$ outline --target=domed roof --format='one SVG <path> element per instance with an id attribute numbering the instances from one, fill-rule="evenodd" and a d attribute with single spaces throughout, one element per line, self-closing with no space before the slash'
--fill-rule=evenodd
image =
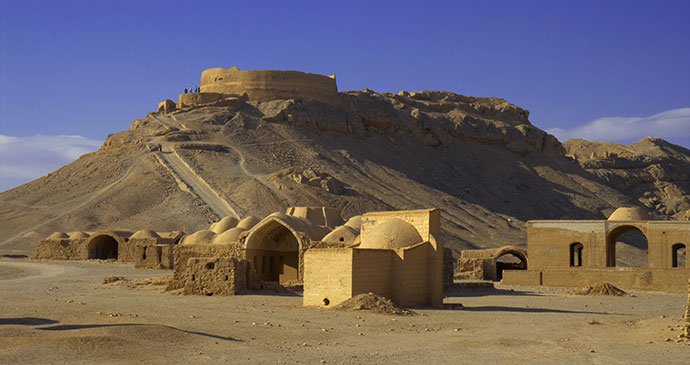
<path id="1" fill-rule="evenodd" d="M 357 215 L 350 218 L 344 225 L 353 229 L 358 232 L 360 231 L 361 225 L 361 215 Z"/>
<path id="2" fill-rule="evenodd" d="M 358 232 L 352 228 L 348 226 L 343 225 L 343 226 L 338 227 L 323 237 L 320 241 L 331 243 L 340 243 L 344 245 L 349 245 L 353 243 L 355 238 L 358 236 Z"/>
<path id="3" fill-rule="evenodd" d="M 48 236 L 48 239 L 57 240 L 64 239 L 68 239 L 69 237 L 70 236 L 63 232 L 55 232 Z"/>
<path id="4" fill-rule="evenodd" d="M 222 233 L 228 230 L 229 229 L 236 227 L 238 223 L 238 219 L 234 217 L 228 216 L 227 216 L 211 226 L 210 230 L 218 234 Z"/>
<path id="5" fill-rule="evenodd" d="M 212 244 L 224 244 L 234 242 L 238 242 L 240 237 L 241 233 L 245 232 L 245 230 L 239 227 L 236 227 L 229 229 L 222 233 L 217 235 L 213 239 Z"/>
<path id="6" fill-rule="evenodd" d="M 617 209 L 609 216 L 608 221 L 638 221 L 653 220 L 655 217 L 651 216 L 647 210 L 641 207 L 622 207 Z"/>
<path id="7" fill-rule="evenodd" d="M 208 230 L 202 230 L 194 233 L 188 236 L 184 236 L 180 244 L 184 245 L 203 244 L 210 244 L 213 239 L 216 235 L 216 233 L 212 231 Z"/>
<path id="8" fill-rule="evenodd" d="M 79 239 L 86 238 L 90 237 L 90 235 L 84 232 L 78 231 L 76 232 L 71 232 L 69 233 L 69 237 L 73 239 Z"/>
<path id="9" fill-rule="evenodd" d="M 139 239 L 150 238 L 159 238 L 160 236 L 155 232 L 151 230 L 140 230 L 136 232 L 129 238 Z"/>
<path id="10" fill-rule="evenodd" d="M 248 230 L 252 228 L 258 223 L 260 222 L 260 219 L 253 215 L 250 215 L 241 220 L 236 226 L 245 230 Z"/>
<path id="11" fill-rule="evenodd" d="M 385 249 L 397 249 L 411 246 L 422 242 L 423 240 L 416 228 L 409 223 L 399 218 L 392 218 L 376 226 L 369 232 L 367 232 L 359 247 L 360 248 Z"/>

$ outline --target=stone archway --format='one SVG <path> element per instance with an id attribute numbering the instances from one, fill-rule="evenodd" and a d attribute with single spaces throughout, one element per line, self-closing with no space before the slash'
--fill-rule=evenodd
<path id="1" fill-rule="evenodd" d="M 247 237 L 245 242 L 246 256 L 253 264 L 258 278 L 265 281 L 270 281 L 284 283 L 290 281 L 300 280 L 299 268 L 300 254 L 302 243 L 297 233 L 291 227 L 277 219 L 270 219 L 258 224 Z"/>
<path id="2" fill-rule="evenodd" d="M 496 275 L 498 280 L 502 280 L 503 270 L 527 270 L 527 258 L 524 252 L 514 247 L 505 247 L 498 250 L 494 256 L 496 264 Z"/>
<path id="3" fill-rule="evenodd" d="M 648 266 L 648 238 L 642 226 L 624 224 L 616 227 L 609 231 L 606 238 L 606 263 L 607 267 L 643 267 Z"/>
<path id="4" fill-rule="evenodd" d="M 96 235 L 89 240 L 88 247 L 88 259 L 118 259 L 118 254 L 119 244 L 117 240 L 113 237 L 109 235 Z"/>

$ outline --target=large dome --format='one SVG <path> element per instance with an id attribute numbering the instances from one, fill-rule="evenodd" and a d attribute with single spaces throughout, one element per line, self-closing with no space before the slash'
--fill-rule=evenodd
<path id="1" fill-rule="evenodd" d="M 376 226 L 364 236 L 359 248 L 382 249 L 396 249 L 408 247 L 422 242 L 424 242 L 416 228 L 409 223 L 399 218 L 393 218 Z"/>
<path id="2" fill-rule="evenodd" d="M 609 216 L 608 221 L 638 221 L 653 220 L 654 218 L 648 212 L 648 211 L 641 207 L 622 207 L 617 209 Z"/>

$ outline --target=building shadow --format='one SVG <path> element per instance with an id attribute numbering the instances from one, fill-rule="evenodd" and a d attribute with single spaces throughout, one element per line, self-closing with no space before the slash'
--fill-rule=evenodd
<path id="1" fill-rule="evenodd" d="M 166 325 L 133 323 L 124 323 L 122 324 L 86 324 L 64 325 L 60 325 L 38 328 L 38 330 L 49 331 L 64 331 L 95 328 L 116 327 L 136 327 L 140 326 L 144 327 L 149 326 L 156 326 L 163 327 L 187 334 L 197 335 L 224 341 L 242 342 L 242 341 L 231 337 L 221 336 L 203 332 L 186 330 Z"/>
<path id="2" fill-rule="evenodd" d="M 495 306 L 486 306 L 466 307 L 466 306 L 461 309 L 465 311 L 484 312 L 503 312 L 526 313 L 554 313 L 577 314 L 585 314 L 612 315 L 623 315 L 625 314 L 602 312 L 587 311 L 567 310 L 543 308 L 519 307 Z"/>
<path id="3" fill-rule="evenodd" d="M 444 298 L 463 297 L 473 297 L 496 296 L 533 296 L 535 297 L 544 296 L 544 294 L 536 292 L 528 291 L 504 289 L 488 288 L 451 288 L 444 291 Z"/>
<path id="4" fill-rule="evenodd" d="M 36 326 L 52 324 L 58 323 L 58 321 L 53 320 L 44 318 L 30 317 L 21 317 L 19 318 L 0 318 L 0 325 L 19 325 Z"/>

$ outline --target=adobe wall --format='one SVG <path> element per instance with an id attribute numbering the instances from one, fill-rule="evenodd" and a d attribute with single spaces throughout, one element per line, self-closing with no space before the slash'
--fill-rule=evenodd
<path id="1" fill-rule="evenodd" d="M 400 260 L 393 250 L 381 249 L 353 249 L 352 274 L 352 296 L 371 292 L 385 297 L 395 301 L 395 297 L 393 285 L 393 265 L 394 260 Z"/>
<path id="2" fill-rule="evenodd" d="M 178 102 L 176 106 L 178 108 L 182 108 L 186 107 L 212 103 L 222 100 L 225 96 L 223 94 L 210 92 L 201 92 L 199 93 L 193 93 L 179 94 Z"/>
<path id="3" fill-rule="evenodd" d="M 328 299 L 329 306 L 338 304 L 352 297 L 353 249 L 333 248 L 322 249 L 316 248 L 307 251 L 304 255 L 304 285 L 303 306 L 324 306 L 324 299 Z"/>
<path id="4" fill-rule="evenodd" d="M 247 274 L 250 266 L 248 261 L 241 259 L 222 257 L 197 257 L 188 260 L 185 276 L 183 294 L 186 295 L 223 295 L 221 296 L 235 295 L 247 289 Z"/>
<path id="5" fill-rule="evenodd" d="M 392 277 L 395 278 L 394 283 L 393 297 L 391 299 L 397 304 L 404 307 L 421 306 L 430 306 L 432 305 L 429 299 L 429 290 L 430 286 L 429 277 L 430 272 L 429 259 L 431 248 L 429 243 L 422 243 L 422 244 L 400 250 L 396 250 L 397 257 L 393 257 L 393 264 Z"/>
<path id="6" fill-rule="evenodd" d="M 690 280 L 688 280 L 688 303 L 685 307 L 685 337 L 686 339 L 690 339 Z"/>
<path id="7" fill-rule="evenodd" d="M 86 243 L 90 238 L 74 239 L 68 239 L 53 240 L 55 239 L 44 239 L 40 240 L 35 254 L 32 258 L 36 259 L 59 260 L 84 260 L 88 259 L 88 253 Z"/>
<path id="8" fill-rule="evenodd" d="M 633 221 L 629 222 L 609 221 L 528 221 L 527 225 L 529 261 L 529 269 L 534 270 L 566 268 L 570 267 L 570 244 L 577 242 L 583 244 L 582 259 L 582 268 L 607 268 L 607 241 L 619 230 L 633 227 L 639 229 L 648 239 L 648 268 L 672 268 L 672 246 L 677 243 L 683 243 L 690 249 L 690 223 L 678 221 Z"/>
<path id="9" fill-rule="evenodd" d="M 173 277 L 168 284 L 166 290 L 180 289 L 184 287 L 186 278 L 185 273 L 189 259 L 192 258 L 207 257 L 228 258 L 245 259 L 245 251 L 240 242 L 224 244 L 209 244 L 187 245 L 175 245 L 173 249 L 173 262 L 174 270 Z"/>
<path id="10" fill-rule="evenodd" d="M 249 100 L 262 101 L 297 98 L 307 101 L 315 100 L 331 104 L 337 103 L 338 98 L 336 81 L 334 77 L 296 71 L 258 70 L 241 71 L 236 67 L 230 68 L 215 68 L 204 70 L 201 75 L 200 88 L 201 93 L 215 93 L 229 95 L 240 95 L 247 93 Z"/>
<path id="11" fill-rule="evenodd" d="M 629 289 L 683 293 L 687 291 L 687 283 L 690 276 L 690 269 L 680 268 L 668 269 L 656 269 L 644 267 L 634 267 L 636 268 L 574 269 L 518 270 L 504 270 L 502 284 L 515 285 L 575 287 L 591 286 L 601 283 L 610 283 L 624 289 Z"/>
<path id="12" fill-rule="evenodd" d="M 166 269 L 172 269 L 174 266 L 174 260 L 173 251 L 174 245 L 170 244 L 158 244 L 156 239 L 147 238 L 145 239 L 130 239 L 130 242 L 133 247 L 133 255 L 135 268 Z"/>

